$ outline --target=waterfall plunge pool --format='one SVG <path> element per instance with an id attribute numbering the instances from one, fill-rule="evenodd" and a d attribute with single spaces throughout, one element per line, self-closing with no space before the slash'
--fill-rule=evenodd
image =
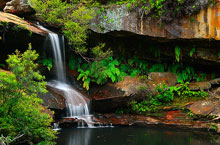
<path id="1" fill-rule="evenodd" d="M 135 127 L 115 127 L 113 128 L 80 128 L 64 129 L 60 130 L 59 137 L 58 135 L 57 145 L 220 145 L 220 136 L 209 132 L 197 131 L 174 130 L 174 129 L 155 128 Z"/>

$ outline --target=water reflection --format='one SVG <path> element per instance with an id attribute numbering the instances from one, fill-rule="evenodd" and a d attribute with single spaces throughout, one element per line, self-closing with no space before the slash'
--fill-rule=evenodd
<path id="1" fill-rule="evenodd" d="M 60 134 L 58 141 L 58 145 L 220 145 L 220 140 L 219 135 L 214 135 L 210 133 L 206 132 L 199 132 L 181 131 L 162 129 L 137 128 L 126 127 L 128 128 L 98 128 L 94 129 L 90 128 L 78 129 L 63 129 Z"/>
<path id="2" fill-rule="evenodd" d="M 90 140 L 91 136 L 92 130 L 86 129 L 74 129 L 70 130 L 66 130 L 61 132 L 61 136 L 63 136 L 59 138 L 59 143 L 57 144 L 64 145 L 89 145 Z"/>

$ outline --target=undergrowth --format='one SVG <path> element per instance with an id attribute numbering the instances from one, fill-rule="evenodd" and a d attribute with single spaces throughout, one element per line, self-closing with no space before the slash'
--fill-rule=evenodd
<path id="1" fill-rule="evenodd" d="M 189 82 L 193 80 L 196 81 L 204 81 L 207 74 L 203 73 L 199 73 L 195 72 L 194 68 L 190 66 L 184 66 L 179 63 L 172 64 L 160 63 L 152 63 L 147 61 L 143 59 L 141 59 L 136 56 L 132 57 L 134 58 L 127 59 L 123 57 L 117 58 L 110 57 L 89 63 L 83 60 L 80 56 L 74 55 L 72 55 L 69 60 L 69 67 L 72 69 L 76 69 L 79 73 L 78 80 L 82 80 L 83 82 L 83 87 L 89 90 L 90 83 L 92 82 L 98 84 L 103 84 L 107 82 L 109 80 L 112 82 L 117 82 L 121 80 L 126 76 L 131 76 L 132 78 L 136 76 L 146 76 L 147 79 L 146 75 L 152 72 L 171 72 L 177 74 L 178 78 L 177 77 L 177 82 L 180 83 Z"/>
<path id="2" fill-rule="evenodd" d="M 187 83 L 183 83 L 178 86 L 169 87 L 166 85 L 165 84 L 159 85 L 156 86 L 155 91 L 158 93 L 155 95 L 150 95 L 148 100 L 144 100 L 140 102 L 134 101 L 130 102 L 129 105 L 131 109 L 131 112 L 139 114 L 145 114 L 151 112 L 157 112 L 161 109 L 166 105 L 168 105 L 172 104 L 175 98 L 178 98 L 182 100 L 187 100 L 187 101 L 193 98 L 199 99 L 203 99 L 207 97 L 208 94 L 205 92 L 201 90 L 199 91 L 191 91 L 188 86 L 189 82 L 185 82 Z"/>

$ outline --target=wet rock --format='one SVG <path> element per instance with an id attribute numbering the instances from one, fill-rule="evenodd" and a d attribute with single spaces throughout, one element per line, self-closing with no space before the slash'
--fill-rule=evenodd
<path id="1" fill-rule="evenodd" d="M 40 97 L 43 101 L 43 105 L 46 106 L 51 109 L 62 110 L 66 107 L 65 100 L 64 96 L 63 98 L 63 93 L 60 91 L 56 89 L 49 87 L 47 87 L 47 88 L 49 92 L 45 93 L 47 94 L 40 95 Z"/>
<path id="2" fill-rule="evenodd" d="M 59 123 L 59 127 L 62 128 L 74 128 L 78 126 L 78 122 L 82 122 L 84 120 L 79 120 L 76 118 L 64 118 L 60 120 Z M 84 124 L 86 124 L 85 121 Z"/>
<path id="3" fill-rule="evenodd" d="M 159 127 L 169 127 L 187 129 L 203 129 L 207 130 L 210 128 L 209 127 L 205 121 L 192 121 L 192 120 L 187 118 L 187 115 L 179 111 L 174 111 L 172 112 L 168 112 L 163 115 L 165 116 L 157 117 L 153 117 L 141 115 L 132 115 L 124 114 L 120 115 L 116 114 L 103 114 L 103 116 L 102 118 L 100 117 L 96 119 L 101 123 L 106 124 L 113 124 L 113 126 L 132 126 Z M 170 119 L 167 119 L 167 114 L 169 114 L 174 118 Z M 120 117 L 120 118 L 118 117 L 119 115 Z"/>
<path id="4" fill-rule="evenodd" d="M 31 13 L 35 11 L 30 7 L 30 6 L 28 2 L 28 0 L 11 0 L 11 1 L 6 3 L 6 5 L 4 9 L 4 12 L 8 13 L 12 13 L 18 15 L 26 14 L 27 13 Z"/>
<path id="5" fill-rule="evenodd" d="M 175 86 L 177 82 L 177 75 L 173 73 L 167 72 L 152 72 L 148 75 L 148 79 L 149 79 L 159 84 L 165 83 L 166 84 L 169 86 Z"/>
<path id="6" fill-rule="evenodd" d="M 189 83 L 188 88 L 189 86 L 190 90 L 196 91 L 199 90 L 209 90 L 211 87 L 211 83 L 209 82 L 191 82 L 193 83 Z"/>
<path id="7" fill-rule="evenodd" d="M 127 106 L 128 102 L 132 101 L 133 100 L 142 100 L 148 97 L 146 96 L 150 94 L 153 92 L 154 88 L 156 85 L 152 83 L 147 83 L 149 84 L 143 83 L 141 82 L 138 77 L 131 78 L 130 76 L 126 76 L 123 81 L 121 81 L 117 83 L 107 83 L 106 85 L 95 87 L 91 89 L 90 97 L 92 100 L 92 107 L 95 112 L 114 112 L 116 108 L 125 107 Z"/>

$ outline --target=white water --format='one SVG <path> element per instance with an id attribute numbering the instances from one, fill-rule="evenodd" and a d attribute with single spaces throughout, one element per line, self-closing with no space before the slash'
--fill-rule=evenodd
<path id="1" fill-rule="evenodd" d="M 49 39 L 51 43 L 54 55 L 54 62 L 56 70 L 56 73 L 58 81 L 65 82 L 66 82 L 65 68 L 65 64 L 62 62 L 66 62 L 65 61 L 62 56 L 62 53 L 61 49 L 63 45 L 64 47 L 64 43 L 63 38 L 60 44 L 59 36 L 57 34 L 53 33 L 49 33 Z M 66 53 L 64 52 L 63 52 L 64 55 Z"/>
<path id="2" fill-rule="evenodd" d="M 94 127 L 92 119 L 92 115 L 90 115 L 88 105 L 89 100 L 86 100 L 85 96 L 69 85 L 67 84 L 65 68 L 65 63 L 64 65 L 65 59 L 65 51 L 64 53 L 65 47 L 64 38 L 63 36 L 61 40 L 57 34 L 50 31 L 44 28 L 42 29 L 46 30 L 49 34 L 49 39 L 53 50 L 55 69 L 56 76 L 56 80 L 55 80 L 48 82 L 48 85 L 57 89 L 61 90 L 64 94 L 66 101 L 67 110 L 65 118 L 75 118 L 79 120 L 81 120 L 81 122 L 79 122 L 78 127 L 85 127 L 84 121 L 86 123 L 88 127 Z"/>

